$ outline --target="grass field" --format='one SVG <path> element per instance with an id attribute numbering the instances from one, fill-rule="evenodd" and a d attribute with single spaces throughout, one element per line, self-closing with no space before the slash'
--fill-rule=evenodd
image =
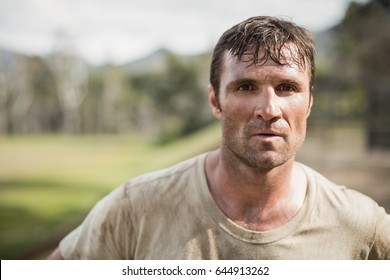
<path id="1" fill-rule="evenodd" d="M 219 142 L 219 130 L 218 125 L 213 125 L 202 131 L 172 144 L 161 146 L 156 145 L 144 138 L 132 136 L 62 136 L 58 135 L 36 136 L 20 136 L 0 138 L 0 259 L 18 259 L 45 258 L 47 254 L 64 235 L 82 220 L 89 209 L 103 196 L 130 178 L 142 173 L 170 165 L 184 159 L 205 151 L 215 148 Z"/>

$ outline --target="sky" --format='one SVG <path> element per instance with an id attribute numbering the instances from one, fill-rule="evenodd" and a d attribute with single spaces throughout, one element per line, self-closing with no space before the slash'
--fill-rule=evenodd
<path id="1" fill-rule="evenodd" d="M 235 24 L 252 16 L 261 15 L 271 15 L 289 19 L 315 32 L 325 30 L 340 22 L 350 2 L 365 2 L 369 0 L 0 0 L 0 48 L 32 55 L 46 55 L 60 46 L 94 64 L 113 63 L 125 63 L 146 55 L 159 48 L 164 47 L 181 54 L 195 54 L 211 50 L 223 32 Z"/>

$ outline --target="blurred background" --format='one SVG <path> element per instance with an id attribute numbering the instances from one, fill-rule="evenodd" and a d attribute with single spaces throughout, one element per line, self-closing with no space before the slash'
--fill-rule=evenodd
<path id="1" fill-rule="evenodd" d="M 274 15 L 290 19 L 314 32 L 317 51 L 317 72 L 314 94 L 314 107 L 310 118 L 307 139 L 297 158 L 336 182 L 358 190 L 372 197 L 390 213 L 390 0 L 277 0 L 273 1 L 165 0 L 157 1 L 93 0 L 0 0 L 0 259 L 44 259 L 69 231 L 79 224 L 97 200 L 133 176 L 163 167 L 218 146 L 220 132 L 207 104 L 207 89 L 211 51 L 222 32 L 242 20 L 254 15 Z"/>

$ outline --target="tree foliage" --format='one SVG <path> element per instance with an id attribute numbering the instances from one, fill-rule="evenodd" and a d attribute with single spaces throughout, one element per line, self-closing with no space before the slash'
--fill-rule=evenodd
<path id="1" fill-rule="evenodd" d="M 365 4 L 351 3 L 344 19 L 337 28 L 340 38 L 339 42 L 340 58 L 339 60 L 343 67 L 338 67 L 345 71 L 339 72 L 341 76 L 350 82 L 360 84 L 366 94 L 367 108 L 365 118 L 367 125 L 368 145 L 373 148 L 382 147 L 386 147 L 390 148 L 390 112 L 387 107 L 390 102 L 390 4 L 390 0 L 373 0 Z"/>
<path id="2" fill-rule="evenodd" d="M 210 121 L 212 117 L 208 109 L 206 85 L 204 78 L 205 60 L 200 60 L 196 57 L 187 59 L 169 53 L 165 54 L 165 63 L 154 69 L 142 72 L 133 71 L 121 66 L 108 64 L 101 67 L 88 67 L 84 61 L 64 48 L 57 49 L 48 58 L 31 57 L 3 52 L 0 57 L 0 134 L 21 133 L 50 133 L 54 132 L 73 133 L 142 133 L 156 136 L 161 143 L 194 131 Z"/>
<path id="3" fill-rule="evenodd" d="M 210 121 L 211 116 L 208 112 L 206 89 L 202 87 L 198 80 L 199 75 L 194 65 L 181 62 L 176 56 L 169 54 L 167 57 L 167 70 L 161 73 L 147 73 L 136 75 L 131 78 L 131 83 L 133 87 L 139 94 L 147 97 L 153 105 L 157 119 L 159 137 L 159 141 L 164 142 L 177 137 L 185 135 L 194 131 Z"/>

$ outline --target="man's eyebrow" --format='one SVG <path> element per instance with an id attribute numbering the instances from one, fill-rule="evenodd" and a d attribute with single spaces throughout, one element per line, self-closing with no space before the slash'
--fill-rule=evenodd
<path id="1" fill-rule="evenodd" d="M 245 84 L 252 84 L 259 83 L 259 80 L 248 78 L 239 78 L 228 83 L 228 86 L 235 86 Z M 301 84 L 304 82 L 300 79 L 292 78 L 280 78 L 276 77 L 270 80 L 273 82 L 283 83 L 296 84 Z"/>
<path id="2" fill-rule="evenodd" d="M 293 86 L 300 91 L 303 91 L 305 87 L 305 84 L 303 80 L 299 79 L 281 78 L 283 79 L 278 79 L 276 82 L 280 85 L 291 85 Z"/>
<path id="3" fill-rule="evenodd" d="M 298 79 L 277 79 L 278 82 L 281 83 L 293 84 L 297 84 L 298 85 L 302 83 L 303 82 Z"/>
<path id="4" fill-rule="evenodd" d="M 234 80 L 228 83 L 227 87 L 232 87 L 244 84 L 252 84 L 256 83 L 256 80 L 255 79 L 245 78 L 240 78 L 235 80 Z"/>

